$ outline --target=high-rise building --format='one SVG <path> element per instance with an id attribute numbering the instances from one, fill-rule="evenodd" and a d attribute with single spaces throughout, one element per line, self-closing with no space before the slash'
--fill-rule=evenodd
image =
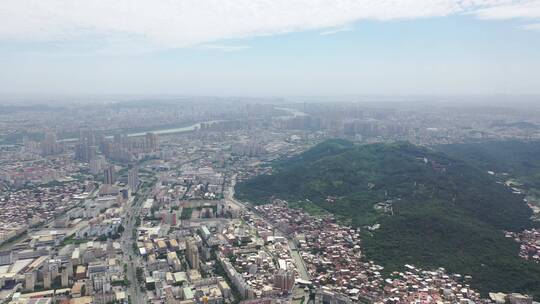
<path id="1" fill-rule="evenodd" d="M 90 162 L 90 160 L 96 158 L 96 156 L 98 152 L 98 147 L 93 145 L 88 147 L 88 162 Z"/>
<path id="2" fill-rule="evenodd" d="M 145 139 L 145 144 L 147 152 L 155 152 L 159 150 L 159 140 L 157 134 L 153 133 L 147 133 Z"/>
<path id="3" fill-rule="evenodd" d="M 94 146 L 90 146 L 89 147 L 88 142 L 84 141 L 75 145 L 75 159 L 79 161 L 89 163 L 91 159 L 95 157 L 95 148 Z"/>
<path id="4" fill-rule="evenodd" d="M 176 211 L 164 211 L 161 215 L 161 222 L 164 224 L 168 224 L 172 226 L 174 226 L 178 223 L 177 222 L 178 215 Z"/>
<path id="5" fill-rule="evenodd" d="M 75 160 L 82 161 L 86 158 L 86 150 L 85 143 L 77 143 L 74 148 L 74 156 Z"/>
<path id="6" fill-rule="evenodd" d="M 73 262 L 72 264 L 71 260 L 69 260 L 67 261 L 65 266 L 68 274 L 68 276 L 72 277 L 73 275 Z"/>
<path id="7" fill-rule="evenodd" d="M 50 289 L 52 284 L 52 272 L 47 269 L 43 272 L 43 285 L 45 289 Z"/>
<path id="8" fill-rule="evenodd" d="M 46 132 L 44 139 L 40 144 L 41 155 L 44 156 L 52 155 L 57 154 L 61 152 L 60 146 L 58 143 L 57 139 L 56 134 L 49 132 L 47 134 Z"/>
<path id="9" fill-rule="evenodd" d="M 34 291 L 35 287 L 36 272 L 32 271 L 30 272 L 25 273 L 25 289 L 29 291 Z"/>
<path id="10" fill-rule="evenodd" d="M 105 160 L 103 156 L 97 156 L 90 160 L 90 172 L 95 175 L 101 173 L 105 165 Z"/>
<path id="11" fill-rule="evenodd" d="M 13 252 L 11 251 L 0 251 L 0 265 L 7 265 L 12 263 L 13 260 L 14 262 Z"/>
<path id="12" fill-rule="evenodd" d="M 113 142 L 118 145 L 123 145 L 125 142 L 126 141 L 123 134 L 122 134 L 116 133 L 118 134 L 114 134 L 113 138 Z"/>
<path id="13" fill-rule="evenodd" d="M 101 153 L 107 157 L 110 157 L 112 149 L 113 149 L 113 143 L 109 141 L 105 138 L 104 138 L 100 141 L 99 148 L 101 152 Z"/>
<path id="14" fill-rule="evenodd" d="M 64 287 L 68 287 L 69 285 L 69 274 L 68 269 L 64 267 L 61 271 L 61 286 Z"/>
<path id="15" fill-rule="evenodd" d="M 192 269 L 199 269 L 199 265 L 200 261 L 198 248 L 196 242 L 193 240 L 189 240 L 187 243 L 187 258 Z"/>
<path id="16" fill-rule="evenodd" d="M 116 174 L 114 165 L 110 165 L 105 169 L 104 170 L 104 184 L 107 184 L 112 185 L 115 183 L 116 179 L 115 172 Z"/>
<path id="17" fill-rule="evenodd" d="M 288 270 L 281 269 L 275 274 L 274 279 L 274 286 L 275 286 L 280 289 L 284 292 L 287 292 L 291 290 L 294 284 L 294 274 L 292 271 Z"/>
<path id="18" fill-rule="evenodd" d="M 96 145 L 96 135 L 94 131 L 92 130 L 87 130 L 81 129 L 79 132 L 79 142 L 84 142 L 88 143 L 89 146 L 93 146 Z"/>
<path id="19" fill-rule="evenodd" d="M 132 192 L 136 192 L 138 189 L 139 183 L 138 168 L 137 166 L 133 166 L 129 171 L 128 176 L 128 186 L 131 190 Z"/>
<path id="20" fill-rule="evenodd" d="M 98 150 L 97 144 L 96 137 L 94 132 L 90 130 L 80 130 L 79 140 L 75 147 L 75 159 L 84 162 L 88 163 L 95 158 Z"/>
<path id="21" fill-rule="evenodd" d="M 107 293 L 111 291 L 111 286 L 110 277 L 106 275 L 102 274 L 93 277 L 91 280 L 93 283 L 93 290 L 97 293 Z"/>

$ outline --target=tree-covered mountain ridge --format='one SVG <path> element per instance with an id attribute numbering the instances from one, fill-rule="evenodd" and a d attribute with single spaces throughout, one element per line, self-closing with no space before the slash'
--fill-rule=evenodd
<path id="1" fill-rule="evenodd" d="M 274 163 L 272 175 L 261 175 L 239 183 L 236 189 L 238 198 L 256 203 L 264 203 L 275 197 L 293 202 L 300 202 L 301 206 L 321 208 L 349 220 L 353 227 L 380 224 L 380 230 L 366 232 L 364 238 L 364 250 L 367 256 L 391 270 L 398 269 L 406 263 L 427 267 L 443 266 L 454 272 L 473 275 L 473 285 L 485 293 L 493 290 L 528 292 L 540 295 L 540 269 L 538 265 L 523 261 L 518 258 L 518 244 L 504 237 L 502 230 L 517 231 L 531 226 L 531 211 L 520 196 L 515 194 L 485 171 L 466 162 L 426 148 L 404 143 L 356 145 L 344 140 L 328 140 L 297 156 Z"/>
<path id="2" fill-rule="evenodd" d="M 461 212 L 501 229 L 514 231 L 529 227 L 531 212 L 520 196 L 515 195 L 505 186 L 500 184 L 489 174 L 462 161 L 428 149 L 407 143 L 356 145 L 344 140 L 331 140 L 322 143 L 298 156 L 277 162 L 271 175 L 262 175 L 241 183 L 237 187 L 239 198 L 259 202 L 267 201 L 272 198 L 278 198 L 294 201 L 308 200 L 334 213 L 351 215 L 349 209 L 341 210 L 343 206 L 368 209 L 373 209 L 373 204 L 387 200 L 394 200 L 394 212 L 404 211 L 415 205 L 428 203 L 432 205 L 443 204 L 448 208 Z M 373 221 L 366 221 L 367 213 L 352 219 L 352 225 L 368 224 Z"/>

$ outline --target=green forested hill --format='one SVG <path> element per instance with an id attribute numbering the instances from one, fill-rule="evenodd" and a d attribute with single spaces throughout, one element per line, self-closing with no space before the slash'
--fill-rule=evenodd
<path id="1" fill-rule="evenodd" d="M 515 195 L 483 170 L 467 163 L 436 152 L 404 143 L 355 146 L 346 141 L 332 140 L 323 143 L 296 157 L 275 163 L 273 174 L 260 176 L 238 184 L 236 191 L 239 198 L 257 203 L 264 202 L 273 197 L 315 206 L 349 219 L 353 225 L 362 226 L 380 222 L 381 228 L 364 236 L 364 249 L 367 256 L 381 264 L 389 270 L 398 269 L 405 263 L 434 267 L 444 266 L 453 272 L 473 275 L 473 285 L 484 293 L 495 290 L 529 292 L 540 296 L 540 266 L 520 260 L 518 256 L 518 244 L 503 237 L 502 230 L 518 230 L 529 227 L 531 212 L 519 196 Z M 376 211 L 373 204 L 387 200 L 392 202 L 393 214 Z"/>
<path id="2" fill-rule="evenodd" d="M 436 150 L 440 151 L 457 158 L 467 161 L 470 165 L 475 166 L 484 170 L 491 170 L 500 173 L 508 173 L 510 177 L 516 178 L 525 184 L 526 187 L 540 189 L 540 141 L 527 141 L 509 140 L 507 141 L 496 141 L 477 143 L 457 144 L 453 144 L 437 146 Z"/>

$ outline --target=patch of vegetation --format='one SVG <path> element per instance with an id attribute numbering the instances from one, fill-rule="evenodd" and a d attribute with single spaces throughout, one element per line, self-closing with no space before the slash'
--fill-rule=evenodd
<path id="1" fill-rule="evenodd" d="M 130 285 L 130 283 L 128 279 L 126 278 L 122 279 L 124 280 L 120 280 L 112 281 L 111 284 L 113 286 L 122 286 L 129 287 Z"/>
<path id="2" fill-rule="evenodd" d="M 193 210 L 193 208 L 183 208 L 181 212 L 181 217 L 180 215 L 181 220 L 187 220 L 191 219 L 192 214 Z"/>
<path id="3" fill-rule="evenodd" d="M 136 270 L 136 277 L 139 282 L 140 284 L 141 282 L 141 284 L 145 282 L 144 273 L 143 269 L 141 267 L 137 267 Z"/>
<path id="4" fill-rule="evenodd" d="M 62 247 L 70 244 L 77 245 L 88 242 L 88 240 L 84 239 L 79 239 L 74 236 L 76 235 L 72 235 L 63 239 L 60 245 Z"/>

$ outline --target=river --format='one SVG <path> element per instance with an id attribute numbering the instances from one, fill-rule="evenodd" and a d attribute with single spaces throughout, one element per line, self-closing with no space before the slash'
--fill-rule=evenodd
<path id="1" fill-rule="evenodd" d="M 223 121 L 225 120 L 213 120 L 211 121 L 201 122 L 197 123 L 187 126 L 183 127 L 162 129 L 145 131 L 138 132 L 132 133 L 127 134 L 128 137 L 138 137 L 146 135 L 149 132 L 159 135 L 163 135 L 179 133 L 195 131 L 195 130 L 200 129 L 202 124 L 210 124 Z M 307 116 L 308 114 L 295 109 L 283 107 L 277 107 L 274 109 L 282 110 L 291 114 L 289 115 L 279 116 L 278 119 L 285 119 L 300 116 Z M 67 139 L 62 139 L 59 141 L 66 142 L 73 142 L 79 140 L 76 138 L 69 138 Z M 113 136 L 106 136 L 106 138 L 113 138 Z"/>

